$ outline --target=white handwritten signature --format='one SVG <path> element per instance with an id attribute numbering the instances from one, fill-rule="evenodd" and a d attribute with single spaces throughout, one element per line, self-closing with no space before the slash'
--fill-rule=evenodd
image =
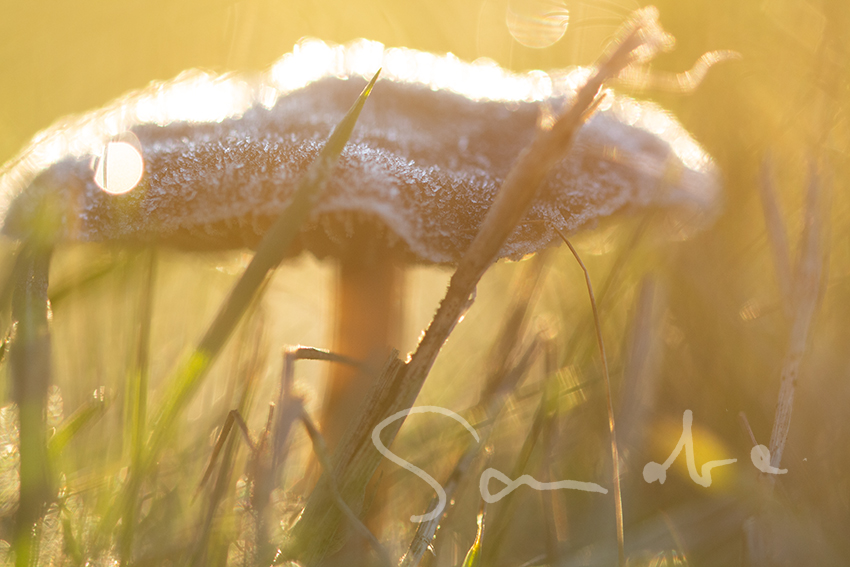
<path id="1" fill-rule="evenodd" d="M 448 409 L 437 406 L 421 406 L 400 411 L 379 423 L 372 431 L 372 442 L 383 456 L 414 474 L 430 485 L 437 495 L 439 504 L 430 512 L 422 515 L 412 515 L 409 520 L 418 523 L 433 520 L 441 514 L 446 504 L 446 495 L 442 486 L 429 474 L 389 450 L 380 439 L 380 435 L 387 426 L 411 414 L 435 413 L 450 417 L 465 427 L 479 443 L 480 438 L 474 427 L 458 414 Z M 479 488 L 483 501 L 494 504 L 522 485 L 526 485 L 538 491 L 564 489 L 568 489 L 607 494 L 609 490 L 596 483 L 568 480 L 544 483 L 527 474 L 513 480 L 497 469 L 488 468 L 480 475 Z M 703 464 L 699 473 L 696 468 L 692 432 L 693 414 L 691 410 L 685 410 L 683 417 L 683 427 L 682 434 L 674 450 L 663 464 L 652 462 L 646 464 L 643 470 L 644 479 L 649 483 L 657 481 L 662 485 L 666 479 L 666 472 L 684 448 L 689 475 L 694 482 L 708 488 L 711 484 L 711 469 L 732 464 L 738 459 L 729 459 L 710 461 Z M 765 445 L 756 445 L 751 452 L 752 463 L 760 471 L 767 474 L 786 474 L 788 469 L 779 469 L 770 465 L 770 451 Z M 492 479 L 497 479 L 506 486 L 494 494 L 489 491 L 489 484 Z"/>

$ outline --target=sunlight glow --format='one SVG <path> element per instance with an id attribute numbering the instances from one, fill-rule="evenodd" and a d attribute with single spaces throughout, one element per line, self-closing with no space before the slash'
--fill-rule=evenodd
<path id="1" fill-rule="evenodd" d="M 270 82 L 281 94 L 301 88 L 319 79 L 330 76 L 345 78 L 354 76 L 369 78 L 382 67 L 381 79 L 428 86 L 432 89 L 457 93 L 474 100 L 519 101 L 531 102 L 544 100 L 554 94 L 552 79 L 549 74 L 539 71 L 527 73 L 515 73 L 502 68 L 494 61 L 484 58 L 471 63 L 462 61 L 452 54 L 441 55 L 404 48 L 385 48 L 381 43 L 361 39 L 346 45 L 330 45 L 317 39 L 307 38 L 298 43 L 292 53 L 283 56 L 271 69 Z"/>
<path id="2" fill-rule="evenodd" d="M 131 149 L 114 142 L 129 133 L 132 127 L 139 124 L 165 125 L 174 122 L 219 122 L 227 118 L 236 118 L 253 106 L 272 107 L 280 97 L 322 78 L 370 77 L 382 67 L 381 80 L 423 85 L 435 91 L 455 93 L 475 101 L 534 102 L 552 103 L 553 108 L 561 110 L 594 70 L 587 68 L 516 73 L 501 67 L 488 58 L 466 63 L 452 54 L 438 55 L 405 48 L 385 48 L 381 43 L 361 39 L 343 46 L 308 38 L 299 42 L 291 53 L 284 55 L 261 80 L 248 80 L 232 74 L 218 75 L 196 70 L 186 71 L 171 81 L 153 83 L 144 89 L 130 93 L 93 112 L 65 118 L 35 136 L 32 142 L 15 158 L 0 169 L 0 217 L 4 217 L 11 202 L 41 171 L 63 159 L 102 155 L 104 147 L 128 162 L 118 192 L 127 191 L 142 166 L 143 147 L 137 159 L 131 155 Z M 602 102 L 599 112 L 651 133 L 667 143 L 688 169 L 701 173 L 711 169 L 711 159 L 673 118 L 658 106 L 610 93 Z M 110 163 L 106 162 L 108 180 L 98 179 L 111 191 Z M 703 195 L 701 200 L 711 200 L 713 196 Z"/>

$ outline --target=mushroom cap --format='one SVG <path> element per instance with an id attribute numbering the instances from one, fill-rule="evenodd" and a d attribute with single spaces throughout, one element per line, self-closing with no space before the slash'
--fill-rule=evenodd
<path id="1" fill-rule="evenodd" d="M 514 74 L 487 62 L 464 63 L 450 55 L 440 56 L 404 49 L 390 49 L 364 40 L 340 47 L 311 40 L 300 44 L 262 77 L 216 76 L 196 71 L 129 95 L 100 110 L 60 122 L 38 136 L 16 159 L 0 169 L 0 210 L 5 235 L 23 238 L 42 199 L 60 204 L 60 238 L 83 241 L 145 241 L 191 248 L 231 248 L 256 245 L 269 225 L 287 207 L 299 179 L 373 71 L 383 64 L 384 70 L 344 152 L 292 254 L 305 247 L 320 256 L 336 252 L 359 223 L 370 223 L 386 229 L 387 244 L 422 262 L 450 263 L 459 259 L 475 235 L 497 191 L 518 155 L 531 141 L 543 115 L 563 108 L 583 83 L 589 69 Z M 652 104 L 610 94 L 577 136 L 574 146 L 545 181 L 529 211 L 499 252 L 501 257 L 519 258 L 549 245 L 558 237 L 553 228 L 572 233 L 626 208 L 675 207 L 709 217 L 717 208 L 720 192 L 719 176 L 710 158 L 669 114 Z M 107 194 L 95 181 L 92 156 L 112 137 L 130 131 L 140 142 L 145 174 L 136 189 L 122 195 Z"/>

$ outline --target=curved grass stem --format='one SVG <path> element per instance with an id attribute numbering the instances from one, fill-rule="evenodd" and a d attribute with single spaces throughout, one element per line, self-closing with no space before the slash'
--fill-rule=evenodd
<path id="1" fill-rule="evenodd" d="M 583 271 L 591 304 L 595 325 L 597 342 L 601 358 L 606 395 L 612 462 L 612 472 L 614 491 L 617 538 L 619 563 L 620 567 L 625 567 L 624 536 L 624 528 L 619 463 L 619 454 L 616 436 L 611 384 L 605 349 L 597 306 L 589 273 L 587 269 L 576 250 L 568 239 L 557 227 L 556 230 L 568 247 Z"/>

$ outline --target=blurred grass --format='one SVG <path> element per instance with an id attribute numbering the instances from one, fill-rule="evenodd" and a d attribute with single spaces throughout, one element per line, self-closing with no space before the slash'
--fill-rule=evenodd
<path id="1" fill-rule="evenodd" d="M 711 69 L 705 82 L 693 95 L 636 92 L 671 110 L 716 159 L 726 178 L 725 211 L 715 226 L 683 243 L 647 234 L 630 250 L 640 218 L 573 239 L 595 282 L 620 414 L 637 416 L 622 448 L 626 554 L 638 564 L 673 564 L 684 557 L 692 565 L 743 565 L 745 519 L 772 502 L 769 543 L 788 565 L 846 565 L 850 544 L 850 459 L 843 449 L 850 440 L 847 336 L 850 335 L 850 247 L 848 247 L 848 181 L 850 178 L 850 5 L 839 0 L 732 0 L 657 3 L 664 26 L 678 39 L 678 49 L 655 62 L 655 69 L 681 72 L 706 50 L 737 49 L 744 59 Z M 98 107 L 124 92 L 188 68 L 264 69 L 304 34 L 338 42 L 365 36 L 388 44 L 452 53 L 469 60 L 483 55 L 517 69 L 590 63 L 614 27 L 572 26 L 557 46 L 537 52 L 512 43 L 501 23 L 506 2 L 280 2 L 271 0 L 131 4 L 94 1 L 68 3 L 41 1 L 6 5 L 0 22 L 0 164 L 17 152 L 35 132 L 61 116 Z M 52 265 L 54 375 L 66 416 L 89 415 L 58 457 L 64 495 L 53 517 L 65 549 L 41 550 L 63 564 L 104 564 L 116 556 L 115 542 L 96 538 L 96 527 L 126 479 L 122 402 L 126 377 L 135 357 L 146 256 L 140 251 L 89 245 L 58 248 Z M 272 279 L 254 315 L 225 350 L 191 404 L 141 501 L 135 553 L 136 564 L 175 562 L 201 532 L 205 506 L 190 501 L 227 410 L 240 404 L 250 372 L 254 391 L 244 403 L 252 432 L 263 428 L 280 373 L 281 345 L 328 346 L 333 268 L 306 257 Z M 551 380 L 562 390 L 589 384 L 560 398 L 554 427 L 557 446 L 551 451 L 529 441 L 541 394 L 519 396 L 509 401 L 489 441 L 487 465 L 509 472 L 517 465 L 523 446 L 530 452 L 523 472 L 553 478 L 604 482 L 609 466 L 603 389 L 583 282 L 567 250 L 560 250 L 551 259 L 538 297 L 531 307 L 532 328 L 545 327 L 554 335 L 560 370 L 552 377 L 539 360 L 525 378 L 526 387 Z M 795 260 L 801 228 L 808 161 L 818 158 L 832 190 L 829 272 L 803 361 L 784 464 L 789 470 L 770 499 L 762 495 L 749 459 L 750 442 L 738 424 L 738 412 L 745 412 L 759 442 L 768 444 L 788 332 L 759 196 L 759 171 L 767 151 L 774 162 L 778 201 Z M 484 565 L 519 565 L 547 553 L 550 508 L 563 564 L 615 564 L 613 505 L 609 499 L 573 492 L 552 493 L 549 505 L 527 487 L 518 490 L 507 521 L 503 502 L 488 508 L 481 550 Z M 150 400 L 161 394 L 164 378 L 194 345 L 246 264 L 245 253 L 195 255 L 158 251 L 151 327 Z M 446 344 L 418 402 L 461 411 L 476 404 L 491 348 L 507 315 L 513 280 L 522 277 L 524 263 L 494 265 L 479 286 L 476 303 Z M 469 441 L 437 417 L 406 425 L 392 450 L 444 481 Z M 676 464 L 663 486 L 643 482 L 643 463 L 662 462 L 674 444 L 684 409 L 693 409 L 698 461 L 736 457 L 739 463 L 716 472 L 716 482 L 709 490 L 694 485 Z M 385 466 L 382 483 L 392 483 L 382 540 L 397 557 L 407 548 L 415 526 L 407 518 L 423 512 L 432 496 L 418 478 Z M 423 565 L 459 565 L 476 538 L 477 473 L 466 482 Z M 247 545 L 250 515 L 243 478 L 248 451 L 237 441 L 232 458 L 233 478 L 214 519 L 213 538 L 222 542 L 208 564 L 223 562 L 233 538 Z M 419 267 L 410 273 L 403 352 L 411 351 L 442 297 L 450 272 Z M 310 454 L 304 433 L 296 432 L 281 487 L 272 494 L 279 518 L 291 519 L 305 494 L 299 483 Z M 324 369 L 318 363 L 298 367 L 297 384 L 314 412 L 320 402 Z M 11 530 L 10 452 L 0 453 L 0 540 Z M 571 6 L 571 23 L 606 15 L 588 3 Z M 651 379 L 634 389 L 636 352 L 645 352 Z M 490 529 L 505 521 L 500 557 L 493 557 Z M 7 418 L 0 419 L 0 446 L 8 448 L 15 441 Z M 600 293 L 609 272 L 620 265 L 616 283 L 604 297 Z M 242 548 L 232 543 L 231 562 Z"/>

